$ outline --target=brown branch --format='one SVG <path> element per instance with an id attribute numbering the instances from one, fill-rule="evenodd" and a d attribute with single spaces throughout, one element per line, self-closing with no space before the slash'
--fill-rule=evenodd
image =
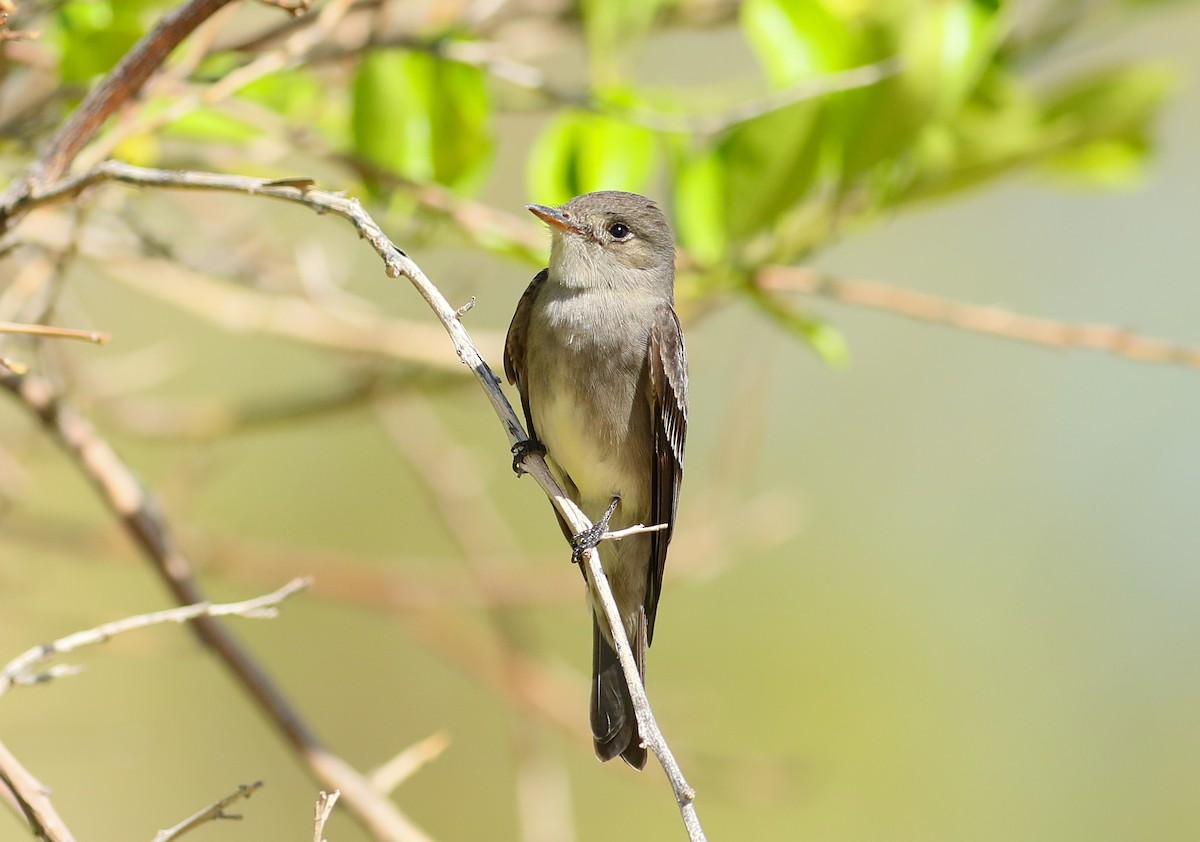
<path id="1" fill-rule="evenodd" d="M 824 297 L 845 305 L 898 314 L 920 321 L 1052 348 L 1095 350 L 1139 362 L 1175 365 L 1200 369 L 1200 347 L 1137 334 L 1118 326 L 1095 323 L 1076 323 L 1024 315 L 1002 308 L 969 304 L 873 281 L 835 278 L 811 269 L 799 267 L 769 266 L 758 270 L 754 281 L 760 289 L 770 293 L 793 292 Z"/>
<path id="2" fill-rule="evenodd" d="M 0 199 L 0 232 L 6 231 L 10 220 L 26 208 L 25 202 L 43 185 L 59 179 L 68 169 L 76 156 L 92 139 L 110 115 L 139 90 L 153 72 L 159 68 L 173 49 L 207 19 L 233 0 L 190 0 L 185 4 L 166 14 L 121 60 L 117 65 L 84 99 L 44 148 L 40 156 Z"/>
<path id="3" fill-rule="evenodd" d="M 185 605 L 207 601 L 193 576 L 191 563 L 178 546 L 156 503 L 115 452 L 86 419 L 60 398 L 48 382 L 32 375 L 0 374 L 0 384 L 39 420 L 46 431 L 67 451 L 83 474 L 95 486 L 106 505 L 150 561 L 156 573 L 178 603 Z M 198 638 L 218 656 L 280 734 L 305 761 L 314 777 L 321 783 L 340 790 L 358 817 L 379 839 L 407 842 L 429 839 L 389 800 L 378 795 L 362 775 L 329 751 L 279 691 L 267 673 L 215 618 L 201 616 L 191 625 Z"/>
<path id="4" fill-rule="evenodd" d="M 236 791 L 216 801 L 169 829 L 161 830 L 155 836 L 152 842 L 171 842 L 199 826 L 211 821 L 222 820 L 241 820 L 241 815 L 225 813 L 226 808 L 242 799 L 246 799 L 263 786 L 262 780 L 249 785 L 240 785 Z"/>
<path id="5" fill-rule="evenodd" d="M 4 744 L 0 743 L 0 790 L 5 790 L 15 798 L 17 807 L 29 825 L 35 836 L 48 842 L 74 842 L 74 837 L 52 805 L 46 787 L 28 772 Z"/>

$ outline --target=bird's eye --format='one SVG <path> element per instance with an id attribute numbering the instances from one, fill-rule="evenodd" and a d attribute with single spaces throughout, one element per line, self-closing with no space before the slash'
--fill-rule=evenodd
<path id="1" fill-rule="evenodd" d="M 616 222 L 611 225 L 608 230 L 609 234 L 616 240 L 621 240 L 627 237 L 630 232 L 628 226 L 620 222 Z"/>

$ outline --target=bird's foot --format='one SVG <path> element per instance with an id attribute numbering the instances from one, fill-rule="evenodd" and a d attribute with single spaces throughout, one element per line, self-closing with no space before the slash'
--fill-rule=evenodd
<path id="1" fill-rule="evenodd" d="M 548 453 L 544 444 L 536 439 L 528 438 L 517 442 L 511 449 L 513 456 L 512 469 L 518 477 L 526 473 L 523 463 L 526 457 L 532 454 L 544 456 Z"/>
<path id="2" fill-rule="evenodd" d="M 609 523 L 619 502 L 620 497 L 613 497 L 605 513 L 600 520 L 587 529 L 573 536 L 570 541 L 572 548 L 572 563 L 580 563 L 585 553 L 597 546 L 609 530 Z"/>

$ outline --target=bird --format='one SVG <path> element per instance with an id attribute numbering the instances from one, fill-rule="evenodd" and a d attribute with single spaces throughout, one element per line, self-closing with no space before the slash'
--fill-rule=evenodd
<path id="1" fill-rule="evenodd" d="M 519 392 L 530 438 L 513 446 L 516 473 L 527 453 L 539 452 L 569 496 L 595 525 L 576 536 L 560 514 L 557 518 L 578 562 L 586 550 L 596 546 L 643 680 L 647 649 L 653 638 L 667 552 L 674 532 L 682 476 L 687 425 L 688 375 L 683 333 L 674 306 L 674 237 L 666 215 L 652 199 L 625 191 L 599 191 L 578 196 L 556 208 L 532 203 L 526 208 L 548 225 L 552 236 L 548 266 L 536 275 L 520 299 L 506 337 L 504 363 L 506 378 Z M 604 610 L 588 587 L 593 624 L 593 659 L 589 714 L 595 752 L 602 762 L 618 756 L 637 770 L 645 767 L 647 754 Z M 605 532 L 641 523 L 664 528 L 601 542 Z"/>

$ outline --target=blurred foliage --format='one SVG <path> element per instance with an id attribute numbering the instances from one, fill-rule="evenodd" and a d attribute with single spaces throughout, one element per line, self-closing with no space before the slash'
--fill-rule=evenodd
<path id="1" fill-rule="evenodd" d="M 1145 3 L 1084 4 L 1068 0 L 1033 11 L 1001 0 L 753 0 L 727 6 L 761 69 L 761 80 L 748 82 L 716 132 L 704 126 L 714 115 L 701 106 L 720 96 L 698 84 L 665 90 L 637 77 L 638 56 L 653 48 L 657 31 L 695 11 L 687 2 L 584 2 L 577 9 L 588 60 L 584 87 L 567 93 L 556 71 L 524 85 L 555 112 L 529 149 L 526 168 L 531 201 L 559 203 L 576 194 L 602 188 L 654 193 L 666 199 L 696 278 L 687 288 L 699 294 L 749 283 L 758 264 L 801 261 L 848 226 L 928 197 L 945 197 L 1025 167 L 1080 184 L 1117 187 L 1135 181 L 1151 151 L 1152 122 L 1174 79 L 1162 66 L 1119 65 L 1065 78 L 1035 74 L 1037 63 L 1101 15 L 1118 15 Z M 386 193 L 380 173 L 442 185 L 469 196 L 488 181 L 496 112 L 512 108 L 511 73 L 499 72 L 505 44 L 452 15 L 434 16 L 412 31 L 370 32 L 336 61 L 318 61 L 315 53 L 232 86 L 232 96 L 170 117 L 169 134 L 205 144 L 248 146 L 268 137 L 318 136 L 327 155 L 356 158 L 376 175 L 362 175 L 375 194 Z M 153 0 L 70 0 L 44 19 L 62 82 L 86 81 L 106 72 L 170 3 Z M 268 43 L 207 49 L 192 76 L 197 83 L 215 85 L 242 71 Z M 839 72 L 877 65 L 879 80 L 850 90 L 822 90 Z M 143 143 L 118 147 L 146 163 L 172 164 L 172 152 Z M 831 335 L 804 317 L 783 320 L 809 341 Z M 279 115 L 284 124 L 245 118 L 237 103 L 251 102 Z M 350 68 L 350 101 L 330 95 Z M 552 28 L 545 49 L 575 36 Z M 812 344 L 821 353 L 839 345 L 823 339 Z"/>

